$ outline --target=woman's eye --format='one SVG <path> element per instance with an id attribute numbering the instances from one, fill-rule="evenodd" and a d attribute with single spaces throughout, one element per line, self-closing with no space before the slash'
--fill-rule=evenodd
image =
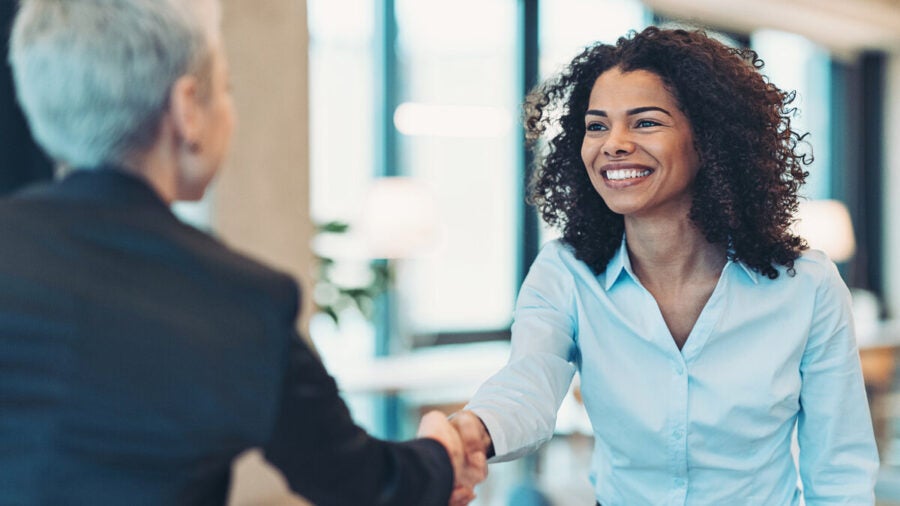
<path id="1" fill-rule="evenodd" d="M 652 120 L 644 119 L 643 120 L 639 120 L 636 125 L 639 128 L 647 128 L 657 126 L 661 125 L 657 122 Z"/>
<path id="2" fill-rule="evenodd" d="M 586 126 L 587 131 L 603 131 L 607 129 L 605 125 L 598 123 L 591 123 Z"/>

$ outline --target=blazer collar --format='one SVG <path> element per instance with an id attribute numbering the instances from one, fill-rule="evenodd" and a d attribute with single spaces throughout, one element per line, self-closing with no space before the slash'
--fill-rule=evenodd
<path id="1" fill-rule="evenodd" d="M 170 213 L 169 207 L 146 181 L 139 176 L 115 167 L 105 166 L 100 168 L 90 169 L 76 169 L 71 172 L 45 190 L 47 194 L 53 195 L 64 199 L 114 205 L 131 205 L 143 207 L 155 207 Z M 26 196 L 31 192 L 25 191 Z"/>

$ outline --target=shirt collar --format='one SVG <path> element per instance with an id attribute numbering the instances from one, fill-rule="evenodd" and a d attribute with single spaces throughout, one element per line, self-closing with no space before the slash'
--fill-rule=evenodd
<path id="1" fill-rule="evenodd" d="M 627 273 L 632 279 L 637 280 L 637 278 L 633 271 L 628 253 L 624 233 L 622 239 L 620 246 L 607 265 L 603 287 L 608 292 L 621 276 L 623 272 Z M 731 264 L 737 264 L 753 284 L 758 284 L 758 274 L 749 267 L 740 261 L 728 260 L 724 271 Z M 729 251 L 729 257 L 733 255 Z"/>
<path id="2" fill-rule="evenodd" d="M 759 284 L 758 277 L 758 273 L 754 271 L 749 267 L 742 262 L 738 261 L 730 260 L 729 259 L 728 264 L 737 264 L 741 269 L 754 284 Z"/>
<path id="3" fill-rule="evenodd" d="M 620 246 L 607 265 L 605 272 L 604 289 L 608 292 L 624 272 L 628 273 L 632 278 L 636 279 L 631 266 L 630 259 L 627 252 L 627 248 L 624 233 L 622 239 Z"/>

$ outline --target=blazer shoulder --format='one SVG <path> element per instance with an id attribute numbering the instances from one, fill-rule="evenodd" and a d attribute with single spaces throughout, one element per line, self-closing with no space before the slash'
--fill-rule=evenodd
<path id="1" fill-rule="evenodd" d="M 218 238 L 185 224 L 179 223 L 180 235 L 186 248 L 196 256 L 198 262 L 219 279 L 235 286 L 235 288 L 245 293 L 247 298 L 251 298 L 270 305 L 274 303 L 295 314 L 299 308 L 300 294 L 300 286 L 293 276 L 235 249 Z"/>

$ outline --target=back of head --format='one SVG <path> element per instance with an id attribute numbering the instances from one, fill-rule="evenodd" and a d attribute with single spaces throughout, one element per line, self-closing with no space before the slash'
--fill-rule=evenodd
<path id="1" fill-rule="evenodd" d="M 12 31 L 9 59 L 13 72 L 17 95 L 35 138 L 53 159 L 72 167 L 94 167 L 106 164 L 123 164 L 131 157 L 151 147 L 156 139 L 161 118 L 167 109 L 171 85 L 184 74 L 196 74 L 202 83 L 208 83 L 212 47 L 218 36 L 219 9 L 218 0 L 23 0 Z"/>

